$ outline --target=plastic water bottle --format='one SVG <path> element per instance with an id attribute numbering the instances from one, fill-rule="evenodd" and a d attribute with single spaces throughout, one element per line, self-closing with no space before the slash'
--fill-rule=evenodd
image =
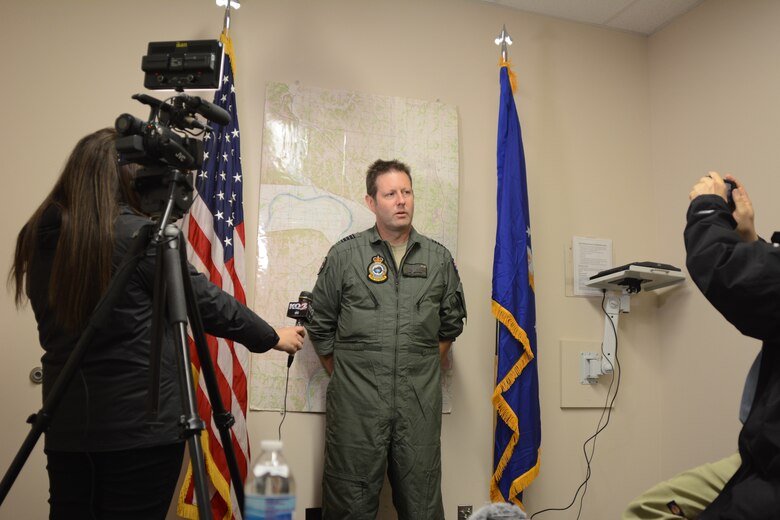
<path id="1" fill-rule="evenodd" d="M 287 463 L 282 454 L 282 442 L 274 440 L 263 440 L 261 444 L 261 452 L 253 465 L 245 487 L 245 504 L 244 519 L 249 520 L 291 520 L 295 505 L 295 488 L 293 476 Z"/>

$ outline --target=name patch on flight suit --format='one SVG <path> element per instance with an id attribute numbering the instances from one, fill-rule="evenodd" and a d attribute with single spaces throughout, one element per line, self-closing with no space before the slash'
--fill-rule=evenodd
<path id="1" fill-rule="evenodd" d="M 387 266 L 384 262 L 384 258 L 379 255 L 377 255 L 372 258 L 372 262 L 368 265 L 368 279 L 375 283 L 382 283 L 386 281 L 388 277 L 388 270 Z"/>
<path id="2" fill-rule="evenodd" d="M 410 277 L 414 277 L 427 278 L 427 264 L 413 264 L 405 263 L 402 269 L 403 276 Z"/>

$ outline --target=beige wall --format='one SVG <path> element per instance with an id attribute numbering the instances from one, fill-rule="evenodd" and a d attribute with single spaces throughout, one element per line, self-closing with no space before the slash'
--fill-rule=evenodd
<path id="1" fill-rule="evenodd" d="M 455 348 L 454 412 L 443 419 L 444 500 L 448 518 L 455 518 L 456 504 L 485 504 L 491 471 L 494 322 L 489 309 L 493 236 L 495 225 L 495 144 L 498 92 L 498 50 L 492 42 L 504 23 L 516 43 L 509 50 L 520 83 L 516 96 L 526 145 L 535 258 L 543 436 L 543 472 L 525 496 L 530 511 L 566 505 L 586 474 L 581 445 L 596 427 L 598 409 L 560 409 L 560 340 L 601 341 L 603 326 L 598 300 L 565 297 L 564 250 L 574 234 L 613 239 L 615 263 L 642 259 L 684 264 L 681 235 L 688 190 L 695 179 L 710 167 L 730 170 L 745 180 L 759 208 L 759 230 L 770 235 L 776 182 L 769 174 L 778 161 L 773 142 L 777 120 L 778 40 L 771 24 L 780 14 L 777 2 L 709 0 L 650 39 L 462 0 L 400 1 L 390 2 L 269 0 L 244 2 L 232 25 L 238 68 L 237 83 L 242 131 L 250 281 L 254 263 L 260 141 L 266 81 L 298 81 L 307 85 L 441 101 L 458 106 L 460 119 L 461 183 L 458 264 L 466 289 L 470 320 Z M 0 141 L 5 192 L 2 209 L 0 272 L 7 272 L 16 232 L 50 188 L 75 139 L 127 112 L 143 117 L 146 111 L 129 97 L 143 91 L 140 61 L 149 40 L 216 38 L 223 16 L 210 0 L 1 2 L 0 32 L 6 53 L 0 90 L 3 107 Z M 624 504 L 645 487 L 673 471 L 729 453 L 736 445 L 738 392 L 757 343 L 739 338 L 688 282 L 681 288 L 634 297 L 630 314 L 621 317 L 619 353 L 623 372 L 620 393 L 608 427 L 600 436 L 582 519 L 617 518 Z M 40 356 L 31 311 L 16 312 L 9 295 L 0 303 L 5 361 L 0 368 L 3 427 L 0 468 L 4 471 L 29 428 L 23 420 L 40 406 L 39 391 L 26 377 Z M 324 422 L 322 416 L 293 413 L 284 424 L 284 435 L 299 487 L 299 511 L 318 504 Z M 43 455 L 39 444 L 0 511 L 0 518 L 44 518 L 47 489 Z M 249 419 L 255 452 L 261 439 L 276 437 L 279 415 L 251 412 Z"/>

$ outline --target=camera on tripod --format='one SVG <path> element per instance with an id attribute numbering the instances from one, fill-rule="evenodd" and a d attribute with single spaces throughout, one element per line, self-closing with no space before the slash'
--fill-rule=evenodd
<path id="1" fill-rule="evenodd" d="M 193 184 L 190 172 L 199 167 L 203 159 L 203 135 L 214 130 L 196 116 L 200 115 L 209 122 L 224 126 L 230 123 L 230 115 L 223 109 L 198 97 L 185 94 L 185 89 L 218 88 L 221 71 L 217 63 L 222 63 L 222 44 L 216 40 L 187 42 L 150 42 L 148 48 L 148 54 L 142 59 L 142 68 L 147 73 L 146 88 L 159 90 L 174 88 L 179 94 L 164 101 L 144 94 L 137 94 L 131 97 L 150 107 L 149 120 L 144 121 L 126 113 L 116 118 L 115 127 L 119 135 L 115 145 L 122 164 L 133 163 L 144 166 L 136 175 L 134 188 L 138 192 L 143 212 L 153 217 L 159 217 L 170 206 L 167 202 L 173 198 L 172 215 L 167 216 L 177 219 L 185 215 L 192 203 Z"/>

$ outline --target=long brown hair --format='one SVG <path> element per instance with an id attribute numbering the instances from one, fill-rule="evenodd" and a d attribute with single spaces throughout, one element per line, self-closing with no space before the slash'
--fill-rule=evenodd
<path id="1" fill-rule="evenodd" d="M 59 211 L 61 222 L 56 250 L 50 275 L 48 302 L 58 324 L 71 331 L 77 331 L 83 327 L 96 304 L 108 286 L 111 276 L 115 220 L 119 213 L 119 201 L 127 198 L 125 179 L 133 173 L 130 168 L 118 166 L 115 144 L 117 133 L 112 129 L 106 128 L 85 136 L 77 143 L 53 189 L 21 230 L 17 239 L 14 262 L 9 273 L 9 280 L 15 287 L 16 306 L 22 305 L 30 292 L 30 269 L 37 250 L 37 241 L 42 218 L 47 209 L 53 206 Z"/>

